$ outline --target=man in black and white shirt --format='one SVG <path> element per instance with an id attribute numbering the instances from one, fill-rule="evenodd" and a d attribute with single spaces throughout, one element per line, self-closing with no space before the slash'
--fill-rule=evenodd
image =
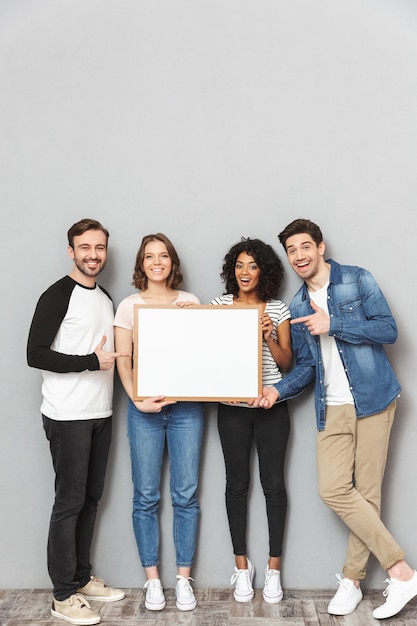
<path id="1" fill-rule="evenodd" d="M 114 308 L 109 294 L 96 283 L 96 278 L 105 267 L 109 233 L 98 221 L 83 218 L 68 230 L 68 252 L 74 263 L 72 272 L 49 287 L 41 296 L 37 304 L 29 334 L 27 349 L 28 365 L 42 370 L 42 402 L 41 409 L 44 429 L 49 442 L 55 473 L 55 499 L 51 516 L 48 540 L 48 569 L 53 585 L 52 614 L 73 624 L 97 624 L 100 620 L 99 614 L 92 610 L 86 598 L 104 601 L 115 601 L 124 598 L 124 591 L 107 586 L 101 579 L 91 576 L 90 551 L 98 503 L 103 491 L 105 472 L 111 439 L 114 363 L 118 354 L 114 352 L 113 335 Z"/>

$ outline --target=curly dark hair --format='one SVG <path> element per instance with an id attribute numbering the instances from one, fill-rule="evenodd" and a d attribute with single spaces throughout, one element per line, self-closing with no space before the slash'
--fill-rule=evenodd
<path id="1" fill-rule="evenodd" d="M 133 276 L 133 280 L 132 284 L 139 290 L 144 290 L 147 288 L 148 282 L 147 276 L 143 270 L 143 264 L 146 245 L 153 241 L 159 241 L 165 244 L 170 258 L 172 262 L 172 269 L 166 283 L 168 287 L 175 289 L 181 286 L 183 278 L 180 268 L 180 261 L 177 253 L 172 243 L 168 237 L 160 232 L 143 237 L 140 247 L 137 253 L 136 258 Z"/>
<path id="2" fill-rule="evenodd" d="M 235 267 L 238 256 L 243 252 L 253 257 L 260 270 L 260 275 L 257 294 L 262 302 L 266 302 L 272 298 L 276 298 L 284 276 L 284 266 L 277 254 L 271 246 L 258 239 L 246 238 L 242 237 L 241 241 L 233 245 L 225 257 L 221 275 L 221 277 L 226 287 L 225 293 L 231 293 L 235 298 L 238 294 L 239 290 L 235 275 Z"/>

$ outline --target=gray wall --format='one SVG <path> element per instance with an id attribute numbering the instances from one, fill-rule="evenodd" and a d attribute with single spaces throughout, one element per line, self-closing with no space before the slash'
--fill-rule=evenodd
<path id="1" fill-rule="evenodd" d="M 414 0 L 174 0 L 0 0 L 0 188 L 2 216 L 1 245 L 3 280 L 1 316 L 2 400 L 0 454 L 1 507 L 0 532 L 0 587 L 49 587 L 44 548 L 53 494 L 53 472 L 40 418 L 40 373 L 25 366 L 25 347 L 28 328 L 39 293 L 72 268 L 66 249 L 66 228 L 86 215 L 100 219 L 110 230 L 110 261 L 102 279 L 117 303 L 133 291 L 130 282 L 136 250 L 143 235 L 160 229 L 173 239 L 181 256 L 188 288 L 206 302 L 223 291 L 219 273 L 225 251 L 242 236 L 260 237 L 280 250 L 276 234 L 294 217 L 310 217 L 322 226 L 330 254 L 340 261 L 370 268 L 386 294 L 399 324 L 399 341 L 387 349 L 404 389 L 399 404 L 387 469 L 383 516 L 416 567 L 415 529 L 417 520 L 415 386 L 416 333 L 414 328 L 416 247 L 417 6 Z M 318 500 L 315 469 L 315 427 L 311 393 L 291 403 L 292 429 L 287 468 L 289 507 L 283 571 L 285 587 L 332 587 L 343 562 L 347 533 L 342 523 Z M 93 560 L 97 574 L 120 586 L 141 586 L 144 582 L 131 527 L 131 483 L 126 428 L 126 400 L 117 382 L 115 398 L 115 430 L 106 489 L 98 521 Z M 224 469 L 216 428 L 214 407 L 209 404 L 201 478 L 201 534 L 194 572 L 197 586 L 228 586 L 234 564 L 224 508 Z M 249 553 L 257 568 L 256 586 L 260 586 L 267 557 L 266 517 L 254 457 L 249 529 Z M 175 573 L 169 493 L 165 475 L 162 511 L 162 574 L 165 586 L 173 586 Z M 385 574 L 372 560 L 367 585 L 381 588 Z M 281 297 L 288 302 L 299 282 L 289 269 Z"/>

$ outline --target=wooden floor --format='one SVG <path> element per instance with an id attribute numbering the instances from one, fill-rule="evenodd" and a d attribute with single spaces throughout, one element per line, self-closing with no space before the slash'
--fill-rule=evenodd
<path id="1" fill-rule="evenodd" d="M 363 600 L 355 612 L 347 617 L 330 616 L 327 612 L 327 605 L 335 590 L 286 590 L 284 599 L 279 605 L 267 605 L 262 598 L 262 590 L 257 590 L 253 601 L 246 604 L 235 603 L 229 589 L 195 589 L 198 606 L 193 612 L 181 612 L 176 609 L 173 589 L 165 590 L 167 605 L 164 611 L 156 612 L 147 611 L 143 606 L 144 592 L 140 589 L 128 589 L 124 600 L 113 603 L 90 602 L 101 614 L 101 624 L 108 626 L 178 626 L 182 625 L 201 626 L 353 626 L 417 626 L 417 598 L 411 601 L 396 617 L 378 622 L 372 616 L 372 609 L 383 602 L 382 591 L 366 591 Z M 0 626 L 59 626 L 68 623 L 52 617 L 50 613 L 51 594 L 49 590 L 30 589 L 32 590 L 0 590 Z"/>

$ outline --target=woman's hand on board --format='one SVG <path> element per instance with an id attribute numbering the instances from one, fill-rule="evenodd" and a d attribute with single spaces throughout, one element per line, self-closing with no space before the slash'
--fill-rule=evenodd
<path id="1" fill-rule="evenodd" d="M 137 409 L 142 412 L 147 413 L 155 413 L 159 412 L 166 406 L 177 403 L 175 400 L 165 400 L 165 396 L 153 396 L 145 399 L 141 401 L 135 401 L 134 403 Z"/>

